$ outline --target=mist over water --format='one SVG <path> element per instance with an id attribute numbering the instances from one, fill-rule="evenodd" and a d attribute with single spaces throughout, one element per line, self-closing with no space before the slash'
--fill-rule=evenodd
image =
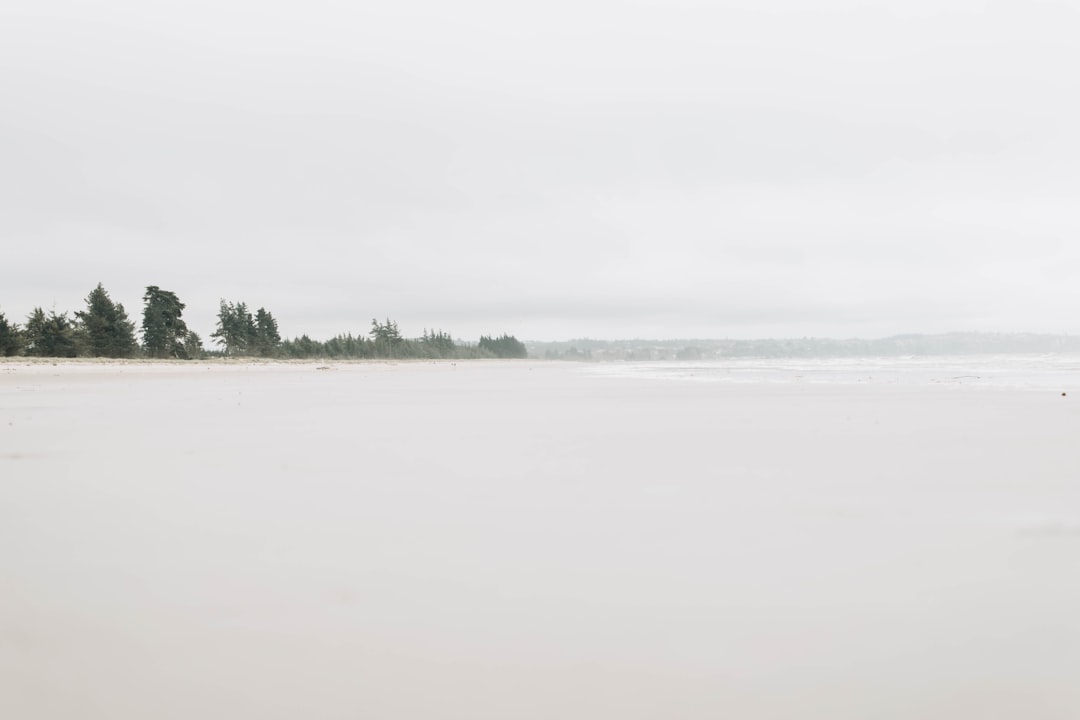
<path id="1" fill-rule="evenodd" d="M 1058 389 L 1067 390 L 1076 386 L 1080 373 L 1080 354 L 1004 354 L 991 355 L 813 358 L 738 358 L 710 361 L 677 361 L 604 363 L 591 366 L 590 371 L 600 376 L 752 384 L 857 384 L 898 385 L 915 387 L 929 385 L 961 385 L 1006 388 Z"/>
<path id="2" fill-rule="evenodd" d="M 557 363 L 60 365 L 0 364 L 0 716 L 18 718 L 720 718 L 1073 718 L 1080 710 L 1074 669 L 1080 666 L 1080 581 L 1073 570 L 1080 543 L 1080 490 L 1075 482 L 1080 413 L 1073 398 L 1030 382 L 1042 366 L 1066 373 L 1056 358 L 1001 368 L 993 387 L 940 385 L 924 378 L 991 371 L 990 360 L 962 358 L 932 369 L 918 361 L 795 361 L 669 366 L 694 382 L 670 381 L 658 366 Z M 698 382 L 727 371 L 740 381 Z M 1028 388 L 1006 386 L 1022 375 Z"/>

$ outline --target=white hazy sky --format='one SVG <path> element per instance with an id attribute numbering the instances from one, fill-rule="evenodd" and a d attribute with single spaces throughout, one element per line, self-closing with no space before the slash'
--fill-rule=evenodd
<path id="1" fill-rule="evenodd" d="M 1080 2 L 958 0 L 504 1 L 91 1 L 7 0 L 0 10 L 0 310 L 19 321 L 36 305 L 74 311 L 99 280 L 136 317 L 146 284 L 173 290 L 188 304 L 186 320 L 207 337 L 221 297 L 271 309 L 287 336 L 366 332 L 372 316 L 395 318 L 409 336 L 436 326 L 463 338 L 507 331 L 525 339 L 865 335 L 955 330 L 1080 332 Z"/>

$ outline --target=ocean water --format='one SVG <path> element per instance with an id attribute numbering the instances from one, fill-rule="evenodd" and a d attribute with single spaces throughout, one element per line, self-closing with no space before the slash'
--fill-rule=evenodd
<path id="1" fill-rule="evenodd" d="M 815 358 L 738 358 L 710 361 L 611 362 L 588 366 L 587 372 L 601 376 L 715 383 L 750 384 L 858 384 L 924 386 L 952 385 L 956 386 L 1049 389 L 1067 390 L 1076 386 L 1080 377 L 1080 354 L 1010 354 L 1002 355 L 927 356 Z"/>

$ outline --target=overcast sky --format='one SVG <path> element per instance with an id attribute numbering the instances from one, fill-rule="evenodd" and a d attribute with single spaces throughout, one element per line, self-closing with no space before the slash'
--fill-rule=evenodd
<path id="1" fill-rule="evenodd" d="M 0 309 L 20 322 L 35 305 L 73 311 L 98 281 L 136 317 L 146 284 L 173 290 L 189 305 L 184 317 L 207 339 L 221 298 L 269 308 L 286 336 L 367 332 L 372 316 L 395 318 L 407 336 L 435 326 L 464 339 L 506 331 L 525 339 L 862 335 L 965 330 L 1080 332 L 1080 2 L 954 0 L 740 0 L 728 2 L 577 0 L 562 2 L 361 0 L 124 2 L 10 0 L 0 5 Z"/>

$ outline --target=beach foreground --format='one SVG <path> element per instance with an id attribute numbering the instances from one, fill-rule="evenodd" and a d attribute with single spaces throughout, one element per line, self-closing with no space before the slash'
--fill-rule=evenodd
<path id="1" fill-rule="evenodd" d="M 830 384 L 701 383 L 598 375 L 584 366 L 524 361 L 416 364 L 0 363 L 0 718 L 242 718 L 529 719 L 742 718 L 1074 718 L 1080 716 L 1080 482 L 1080 395 L 1036 389 Z"/>

